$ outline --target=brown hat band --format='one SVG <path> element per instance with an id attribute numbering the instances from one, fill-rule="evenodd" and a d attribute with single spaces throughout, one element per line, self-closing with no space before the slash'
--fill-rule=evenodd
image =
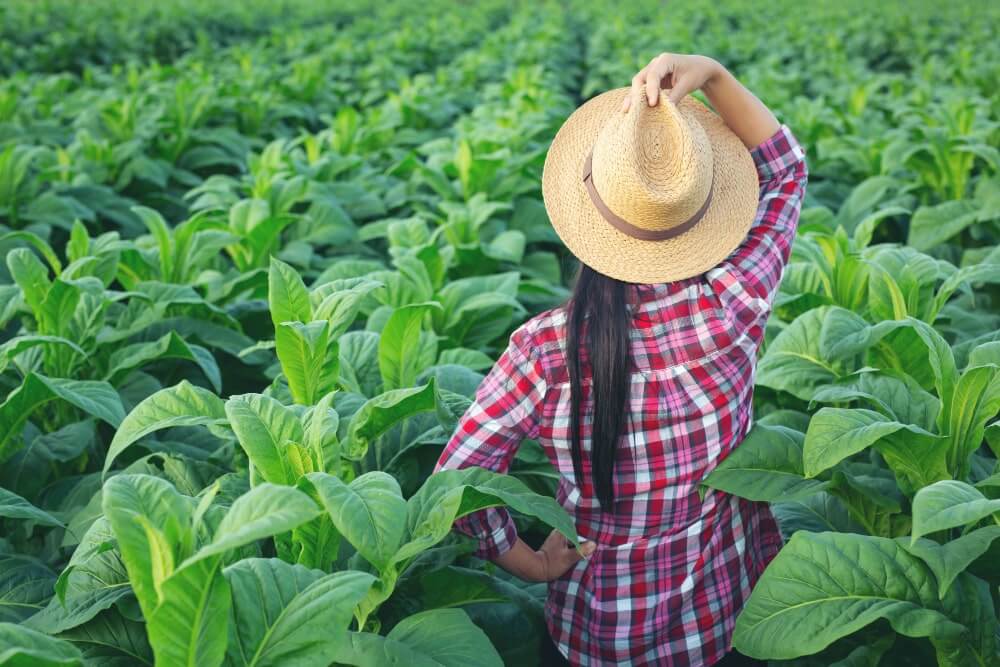
<path id="1" fill-rule="evenodd" d="M 596 190 L 592 178 L 592 160 L 593 150 L 588 155 L 584 164 L 583 179 L 592 202 L 604 219 L 619 231 L 629 236 L 640 240 L 655 241 L 661 241 L 676 237 L 686 232 L 695 226 L 704 216 L 711 202 L 714 189 L 714 177 L 705 201 L 701 207 L 687 220 L 680 224 L 663 230 L 650 230 L 634 226 L 618 216 L 607 207 Z"/>

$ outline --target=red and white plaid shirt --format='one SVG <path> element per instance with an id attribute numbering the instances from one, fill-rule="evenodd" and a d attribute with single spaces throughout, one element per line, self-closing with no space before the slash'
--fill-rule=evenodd
<path id="1" fill-rule="evenodd" d="M 511 342 L 477 390 L 475 400 L 462 417 L 434 470 L 475 466 L 506 473 L 523 438 L 537 440 L 561 475 L 556 498 L 574 518 L 578 534 L 597 543 L 596 551 L 549 584 L 545 612 L 549 632 L 562 653 L 575 665 L 713 665 L 730 650 L 734 620 L 765 567 L 783 543 L 769 506 L 710 489 L 701 501 L 696 490 L 700 480 L 739 444 L 751 427 L 756 356 L 796 229 L 807 176 L 804 150 L 785 125 L 751 153 L 759 175 L 760 201 L 754 224 L 744 242 L 725 261 L 699 276 L 663 284 L 636 284 L 629 304 L 633 313 L 630 424 L 619 448 L 614 477 L 615 514 L 601 512 L 590 478 L 589 437 L 592 421 L 589 368 L 584 358 L 582 418 L 585 480 L 575 479 L 570 448 L 570 389 L 565 350 L 566 307 L 551 308 L 527 321 L 510 335 Z M 477 555 L 490 560 L 512 548 L 518 531 L 506 508 L 487 508 L 457 520 L 456 529 L 480 540 Z"/>

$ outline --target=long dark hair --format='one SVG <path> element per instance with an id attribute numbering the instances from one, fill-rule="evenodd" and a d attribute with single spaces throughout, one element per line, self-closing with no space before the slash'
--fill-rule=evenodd
<path id="1" fill-rule="evenodd" d="M 618 442 L 623 431 L 629 408 L 630 352 L 629 330 L 632 322 L 626 301 L 631 284 L 603 275 L 581 263 L 572 293 L 567 305 L 567 356 L 571 393 L 571 449 L 577 484 L 583 484 L 581 437 L 581 338 L 585 346 L 592 373 L 593 428 L 591 434 L 591 474 L 597 497 L 603 510 L 614 512 L 613 474 Z"/>

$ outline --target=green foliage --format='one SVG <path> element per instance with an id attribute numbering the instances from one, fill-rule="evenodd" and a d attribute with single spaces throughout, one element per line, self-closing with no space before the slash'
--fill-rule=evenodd
<path id="1" fill-rule="evenodd" d="M 573 262 L 547 221 L 539 187 L 545 152 L 565 116 L 591 95 L 621 85 L 663 49 L 718 57 L 789 125 L 807 149 L 811 176 L 798 236 L 770 317 L 757 375 L 755 428 L 702 482 L 700 493 L 730 493 L 771 504 L 788 539 L 737 618 L 734 645 L 747 654 L 792 665 L 849 664 L 979 665 L 996 663 L 1000 454 L 1000 174 L 994 5 L 979 3 L 726 3 L 585 3 L 431 3 L 245 2 L 174 0 L 154 4 L 14 0 L 0 9 L 0 250 L 0 664 L 470 665 L 531 664 L 542 625 L 544 589 L 494 575 L 451 528 L 456 518 L 485 507 L 509 506 L 524 537 L 539 541 L 552 526 L 576 541 L 573 521 L 553 498 L 559 478 L 537 443 L 524 443 L 508 477 L 477 469 L 430 473 L 514 327 L 566 299 Z"/>

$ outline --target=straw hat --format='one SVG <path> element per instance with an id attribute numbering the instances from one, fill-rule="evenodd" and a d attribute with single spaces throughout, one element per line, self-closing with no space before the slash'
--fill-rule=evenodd
<path id="1" fill-rule="evenodd" d="M 544 163 L 542 185 L 544 204 L 555 230 L 572 253 L 597 272 L 631 283 L 660 283 L 695 276 L 715 266 L 741 244 L 753 223 L 759 196 L 757 173 L 749 151 L 718 115 L 688 95 L 676 106 L 663 90 L 658 104 L 650 108 L 642 91 L 625 114 L 620 106 L 632 88 L 624 87 L 602 93 L 583 104 L 570 115 L 553 139 Z"/>

